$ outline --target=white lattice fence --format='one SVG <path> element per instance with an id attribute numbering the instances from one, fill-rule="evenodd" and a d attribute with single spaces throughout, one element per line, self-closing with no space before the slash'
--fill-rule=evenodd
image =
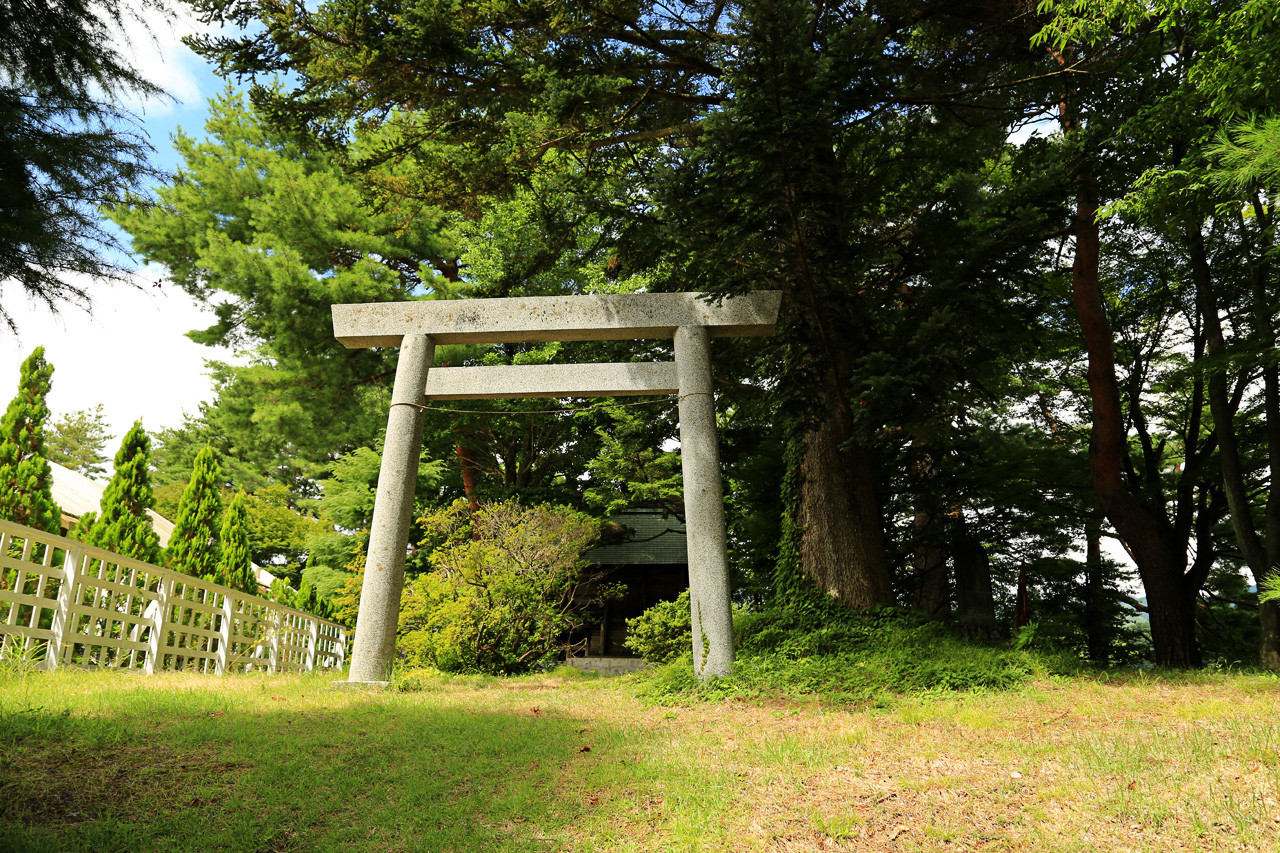
<path id="1" fill-rule="evenodd" d="M 61 665 L 101 666 L 150 672 L 167 669 L 190 669 L 217 674 L 254 669 L 283 672 L 343 668 L 347 629 L 338 624 L 238 591 L 0 519 L 0 659 L 17 657 L 42 663 L 49 670 Z"/>

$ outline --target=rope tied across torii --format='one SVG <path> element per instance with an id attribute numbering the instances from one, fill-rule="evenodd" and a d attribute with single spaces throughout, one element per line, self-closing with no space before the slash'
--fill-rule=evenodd
<path id="1" fill-rule="evenodd" d="M 383 683 L 389 676 L 394 650 L 426 401 L 518 397 L 575 397 L 677 394 L 689 564 L 694 665 L 698 678 L 729 675 L 734 661 L 723 498 L 709 352 L 709 337 L 770 335 L 774 330 L 782 294 L 771 290 L 711 302 L 713 295 L 697 293 L 628 294 L 429 301 L 333 305 L 334 336 L 348 348 L 395 346 L 400 348 L 376 494 L 348 683 Z M 431 368 L 436 344 L 646 339 L 671 338 L 674 342 L 674 362 Z"/>

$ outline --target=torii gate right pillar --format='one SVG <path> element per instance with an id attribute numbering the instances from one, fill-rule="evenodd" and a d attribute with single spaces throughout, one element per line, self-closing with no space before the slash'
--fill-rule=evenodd
<path id="1" fill-rule="evenodd" d="M 705 326 L 679 326 L 673 339 L 679 388 L 679 423 L 689 569 L 694 669 L 699 678 L 730 676 L 734 659 L 724 507 L 711 372 L 708 333 Z"/>

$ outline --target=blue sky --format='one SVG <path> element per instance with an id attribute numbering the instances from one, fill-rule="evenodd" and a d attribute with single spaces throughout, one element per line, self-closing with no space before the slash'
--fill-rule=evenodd
<path id="1" fill-rule="evenodd" d="M 89 283 L 93 312 L 66 305 L 56 316 L 10 287 L 1 292 L 5 308 L 18 323 L 18 336 L 0 328 L 0 406 L 5 406 L 17 388 L 20 364 L 36 346 L 43 345 L 55 370 L 49 404 L 54 416 L 101 404 L 114 435 L 108 451 L 113 455 L 120 436 L 140 417 L 149 431 L 181 423 L 183 412 L 196 412 L 199 402 L 212 396 L 203 361 L 208 358 L 227 360 L 234 354 L 193 343 L 182 333 L 212 324 L 212 314 L 168 283 L 155 288 L 163 273 L 157 268 L 139 268 L 136 278 L 141 288 Z M 173 99 L 129 105 L 142 120 L 155 151 L 153 163 L 169 171 L 178 166 L 170 137 L 181 127 L 189 136 L 202 136 L 208 100 L 226 85 L 179 40 L 200 25 L 190 18 L 171 24 L 154 20 L 150 37 L 139 27 L 123 35 L 122 42 L 147 77 L 166 89 Z"/>

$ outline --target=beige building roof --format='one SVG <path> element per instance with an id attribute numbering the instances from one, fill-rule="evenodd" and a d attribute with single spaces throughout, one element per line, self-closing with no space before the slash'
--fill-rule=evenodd
<path id="1" fill-rule="evenodd" d="M 51 490 L 54 501 L 62 511 L 62 526 L 69 530 L 81 516 L 88 512 L 99 512 L 102 496 L 108 481 L 99 481 L 50 461 L 53 481 Z M 167 547 L 175 524 L 152 510 L 147 510 L 152 526 L 157 534 L 161 547 Z M 268 588 L 275 579 L 274 575 L 254 564 L 259 584 Z"/>
<path id="2" fill-rule="evenodd" d="M 95 480 L 50 460 L 53 478 L 52 496 L 63 514 L 63 524 L 68 528 L 87 512 L 99 512 L 101 500 L 107 482 Z M 167 546 L 174 527 L 173 523 L 152 510 L 147 510 L 152 526 L 156 532 L 162 548 Z"/>

